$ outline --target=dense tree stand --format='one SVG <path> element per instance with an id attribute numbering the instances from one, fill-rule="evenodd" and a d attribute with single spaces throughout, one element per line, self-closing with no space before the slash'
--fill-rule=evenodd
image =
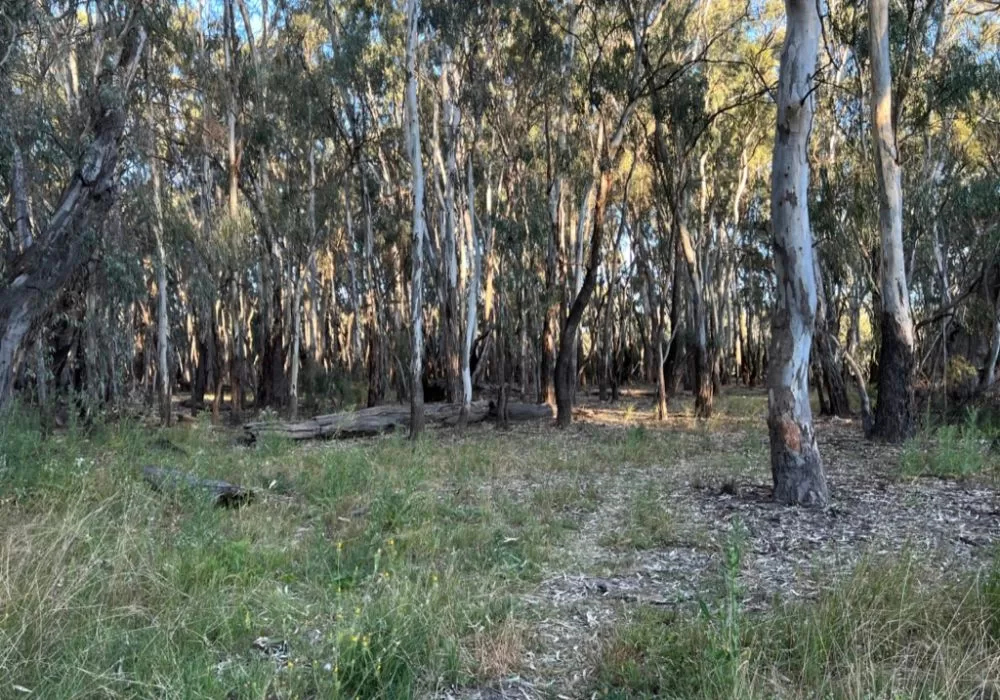
<path id="1" fill-rule="evenodd" d="M 0 405 L 61 416 L 74 403 L 87 415 L 137 410 L 169 423 L 178 397 L 237 424 L 266 409 L 291 416 L 407 405 L 414 438 L 420 433 L 423 400 L 466 405 L 459 418 L 474 424 L 473 401 L 496 394 L 550 406 L 568 426 L 580 394 L 615 402 L 621 386 L 657 387 L 649 417 L 664 422 L 675 399 L 700 420 L 727 406 L 733 383 L 774 388 L 779 475 L 819 471 L 806 392 L 820 399 L 818 413 L 851 419 L 861 403 L 865 434 L 896 443 L 915 434 L 914 385 L 966 395 L 993 384 L 1000 350 L 1000 229 L 996 224 L 1000 133 L 986 115 L 1000 112 L 994 51 L 965 43 L 988 19 L 945 3 L 889 15 L 888 0 L 872 0 L 867 14 L 841 2 L 822 9 L 834 30 L 812 47 L 814 18 L 795 0 L 788 9 L 789 42 L 776 92 L 772 19 L 762 8 L 654 0 L 504 0 L 488 3 L 398 1 L 368 12 L 345 0 L 304 3 L 135 3 L 94 0 L 67 11 L 60 3 L 0 1 Z M 879 384 L 878 416 L 867 408 L 866 386 Z M 822 487 L 777 489 L 805 501 Z M 846 38 L 865 33 L 865 50 Z"/>

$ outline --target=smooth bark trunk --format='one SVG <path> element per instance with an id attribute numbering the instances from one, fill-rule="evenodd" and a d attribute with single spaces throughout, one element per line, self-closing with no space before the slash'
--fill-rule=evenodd
<path id="1" fill-rule="evenodd" d="M 157 347 L 158 351 L 157 374 L 157 383 L 160 417 L 162 425 L 171 425 L 171 385 L 168 360 L 169 342 L 169 330 L 166 256 L 164 244 L 164 222 L 161 187 L 160 166 L 154 153 L 150 162 L 155 214 L 153 224 L 157 256 L 156 266 L 158 311 Z"/>
<path id="2" fill-rule="evenodd" d="M 470 362 L 477 322 L 478 300 L 481 258 L 475 227 L 475 201 L 474 160 L 475 148 L 470 151 L 466 166 L 467 170 L 467 188 L 468 212 L 466 232 L 467 240 L 467 255 L 471 265 L 471 276 L 467 283 L 466 315 L 465 334 L 461 360 L 462 388 L 462 410 L 459 421 L 460 428 L 465 426 L 472 401 L 473 386 Z"/>
<path id="3" fill-rule="evenodd" d="M 577 379 L 574 373 L 577 344 L 577 334 L 582 317 L 596 284 L 596 273 L 599 266 L 604 229 L 605 206 L 610 185 L 610 167 L 599 175 L 594 206 L 590 256 L 580 290 L 576 295 L 563 328 L 556 362 L 555 383 L 557 402 L 557 422 L 560 427 L 568 426 L 572 420 L 572 393 Z"/>
<path id="4" fill-rule="evenodd" d="M 888 0 L 871 0 L 869 7 L 869 35 L 871 39 L 871 82 L 872 139 L 874 145 L 879 198 L 879 220 L 881 247 L 881 344 L 879 354 L 879 388 L 873 436 L 891 442 L 900 442 L 912 436 L 915 430 L 915 412 L 913 382 L 915 339 L 907 284 L 902 236 L 902 204 L 901 181 L 893 119 L 891 68 L 889 52 Z"/>
<path id="5" fill-rule="evenodd" d="M 784 503 L 820 506 L 828 501 L 828 488 L 813 428 L 808 386 L 809 360 L 817 298 L 814 271 L 812 238 L 808 214 L 809 163 L 807 150 L 813 114 L 810 94 L 817 56 L 820 22 L 816 5 L 809 0 L 786 0 L 787 29 L 780 65 L 777 100 L 777 124 L 772 169 L 772 192 L 771 203 L 777 295 L 772 321 L 772 336 L 768 374 L 769 402 L 768 424 L 775 500 Z"/>
<path id="6" fill-rule="evenodd" d="M 407 148 L 411 166 L 412 196 L 411 290 L 410 307 L 411 339 L 410 387 L 410 439 L 417 439 L 424 429 L 423 363 L 423 248 L 426 235 L 426 225 L 424 209 L 424 169 L 422 159 L 419 114 L 417 66 L 418 34 L 418 23 L 421 11 L 421 0 L 407 0 L 406 11 L 407 20 L 406 71 L 407 80 L 405 99 Z"/>

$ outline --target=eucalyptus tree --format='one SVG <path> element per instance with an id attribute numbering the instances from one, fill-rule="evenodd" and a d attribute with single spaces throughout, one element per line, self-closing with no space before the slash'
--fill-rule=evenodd
<path id="1" fill-rule="evenodd" d="M 879 357 L 879 392 L 873 431 L 876 436 L 893 441 L 901 441 L 912 435 L 915 429 L 913 382 L 915 340 L 906 273 L 905 253 L 903 247 L 903 209 L 900 171 L 894 121 L 889 43 L 889 0 L 871 0 L 869 7 L 869 34 L 871 45 L 871 119 L 879 198 L 879 225 L 881 244 L 880 278 L 881 304 L 881 347 Z"/>
<path id="2" fill-rule="evenodd" d="M 421 149 L 420 115 L 418 97 L 417 53 L 419 46 L 419 34 L 418 29 L 421 13 L 421 0 L 407 0 L 406 7 L 406 111 L 406 143 L 411 167 L 412 201 L 411 294 L 410 309 L 411 339 L 410 381 L 411 385 L 410 401 L 411 405 L 410 430 L 411 438 L 418 438 L 424 427 L 423 364 L 423 255 L 426 230 L 424 207 L 424 171 Z"/>
<path id="3" fill-rule="evenodd" d="M 14 380 L 20 364 L 25 339 L 32 327 L 40 322 L 55 298 L 86 262 L 94 243 L 92 228 L 99 228 L 115 202 L 119 153 L 127 119 L 130 94 L 147 35 L 142 23 L 142 15 L 117 6 L 99 8 L 100 21 L 94 32 L 90 50 L 92 78 L 85 81 L 81 103 L 85 107 L 74 166 L 44 225 L 38 224 L 39 232 L 6 269 L 3 287 L 0 291 L 0 409 L 8 407 L 13 399 Z M 55 19 L 42 10 L 31 8 L 42 16 L 14 18 L 19 31 L 5 53 L 1 90 L 5 101 L 12 99 L 11 74 L 31 51 L 30 42 L 44 40 L 40 33 Z"/>
<path id="4" fill-rule="evenodd" d="M 768 375 L 768 420 L 775 499 L 780 502 L 822 506 L 828 499 L 828 489 L 813 426 L 808 385 L 809 361 L 817 300 L 808 205 L 809 175 L 808 145 L 813 115 L 812 83 L 817 60 L 820 23 L 817 6 L 808 0 L 786 0 L 786 33 L 781 58 L 777 96 L 777 123 L 773 155 L 771 209 L 777 294 L 772 321 L 772 334 Z"/>
<path id="5" fill-rule="evenodd" d="M 591 216 L 590 249 L 585 271 L 562 326 L 555 368 L 555 387 L 558 425 L 567 426 L 572 420 L 572 392 L 577 381 L 573 371 L 578 329 L 596 284 L 605 228 L 606 207 L 613 171 L 624 153 L 625 138 L 633 117 L 655 76 L 651 74 L 646 45 L 663 16 L 667 4 L 661 0 L 648 2 L 624 3 L 619 10 L 624 16 L 624 27 L 611 35 L 618 45 L 613 55 L 629 57 L 624 65 L 606 65 L 603 60 L 603 50 L 592 60 L 589 80 L 591 117 L 595 122 L 592 174 L 585 191 L 594 193 Z M 588 30 L 596 35 L 604 31 L 601 26 L 609 19 L 594 11 Z M 605 75 L 624 84 L 621 96 L 615 94 L 615 85 L 605 83 Z M 612 23 L 623 21 L 611 18 Z"/>

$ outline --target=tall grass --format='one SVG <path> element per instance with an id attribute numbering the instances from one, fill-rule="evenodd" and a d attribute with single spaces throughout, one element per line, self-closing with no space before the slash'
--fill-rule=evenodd
<path id="1" fill-rule="evenodd" d="M 977 411 L 969 410 L 960 424 L 947 424 L 929 428 L 908 443 L 905 448 L 900 463 L 900 472 L 906 476 L 935 476 L 943 478 L 960 478 L 983 474 L 995 474 L 1000 466 L 1000 462 L 993 447 L 998 436 L 994 429 L 984 427 Z"/>
<path id="2" fill-rule="evenodd" d="M 457 443 L 452 451 L 391 439 L 348 446 L 300 447 L 276 440 L 252 450 L 237 448 L 207 425 L 154 432 L 131 423 L 66 433 L 43 441 L 38 423 L 20 414 L 0 427 L 0 685 L 0 698 L 25 688 L 36 697 L 209 698 L 338 697 L 403 698 L 516 668 L 523 650 L 523 627 L 513 623 L 514 595 L 530 582 L 564 530 L 543 524 L 562 507 L 542 500 L 522 504 L 489 484 L 497 475 L 516 467 L 514 449 Z M 139 467 L 150 462 L 253 486 L 261 496 L 242 510 L 217 510 L 198 492 L 155 493 L 139 478 Z M 288 654 L 275 658 L 253 646 L 259 636 L 287 644 Z"/>
<path id="3" fill-rule="evenodd" d="M 725 590 L 719 603 L 704 607 L 701 615 L 693 616 L 649 608 L 641 609 L 611 637 L 598 656 L 593 693 L 604 698 L 914 698 L 996 697 L 994 684 L 1000 676 L 1000 568 L 966 580 L 946 582 L 911 558 L 893 562 L 869 560 L 858 566 L 846 579 L 825 591 L 813 602 L 776 601 L 771 611 L 751 615 L 733 605 L 732 556 L 728 554 Z"/>

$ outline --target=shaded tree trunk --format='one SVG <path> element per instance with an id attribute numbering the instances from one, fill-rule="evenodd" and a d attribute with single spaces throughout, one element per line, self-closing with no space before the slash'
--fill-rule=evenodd
<path id="1" fill-rule="evenodd" d="M 560 427 L 568 426 L 572 420 L 572 394 L 576 379 L 574 372 L 577 334 L 584 312 L 596 285 L 596 275 L 600 260 L 604 228 L 605 208 L 610 182 L 610 168 L 602 168 L 598 181 L 594 206 L 590 255 L 585 275 L 579 292 L 575 297 L 568 316 L 563 326 L 556 363 L 555 384 L 557 403 L 557 422 Z"/>
<path id="2" fill-rule="evenodd" d="M 156 270 L 157 282 L 158 314 L 157 347 L 158 351 L 157 376 L 158 401 L 161 421 L 163 425 L 170 425 L 171 417 L 171 383 L 168 358 L 169 344 L 169 330 L 166 255 L 163 239 L 164 235 L 164 223 L 161 188 L 160 167 L 155 153 L 150 160 L 155 215 L 153 222 L 157 255 Z"/>
<path id="3" fill-rule="evenodd" d="M 822 271 L 819 265 L 818 258 L 814 257 L 815 273 L 818 300 L 815 343 L 824 382 L 827 392 L 829 414 L 847 418 L 852 414 L 842 370 L 838 363 L 836 348 L 829 321 L 831 309 L 827 301 L 822 275 Z"/>
<path id="4" fill-rule="evenodd" d="M 23 352 L 22 344 L 31 327 L 45 315 L 55 295 L 61 291 L 90 255 L 94 242 L 90 229 L 92 223 L 101 221 L 115 200 L 116 169 L 126 118 L 126 100 L 147 36 L 141 28 L 134 28 L 126 37 L 117 61 L 106 61 L 95 82 L 88 125 L 86 147 L 44 230 L 31 247 L 21 253 L 9 266 L 0 296 L 0 411 L 8 408 L 13 397 L 13 383 Z"/>
<path id="5" fill-rule="evenodd" d="M 995 382 L 996 367 L 997 363 L 1000 358 L 1000 297 L 995 303 L 993 326 L 993 330 L 989 349 L 984 370 L 981 376 L 980 389 L 985 390 L 992 386 Z"/>
<path id="6" fill-rule="evenodd" d="M 704 295 L 704 289 L 697 257 L 683 214 L 683 203 L 677 203 L 673 215 L 681 248 L 687 267 L 689 280 L 691 284 L 691 295 L 695 348 L 694 356 L 695 402 L 695 417 L 705 419 L 711 416 L 713 404 L 712 370 L 708 345 L 707 310 Z"/>
<path id="7" fill-rule="evenodd" d="M 540 374 L 538 401 L 556 407 L 555 372 L 557 359 L 556 330 L 559 325 L 560 305 L 557 292 L 559 286 L 558 259 L 561 250 L 562 232 L 565 225 L 563 205 L 565 194 L 565 183 L 564 170 L 568 164 L 567 132 L 570 98 L 569 91 L 571 83 L 564 79 L 566 92 L 558 113 L 556 125 L 556 148 L 552 149 L 552 135 L 547 127 L 546 134 L 549 150 L 549 203 L 548 208 L 550 229 L 545 268 L 545 314 L 542 331 Z M 574 31 L 579 11 L 575 2 L 571 7 L 567 35 L 564 41 L 560 70 L 560 76 L 565 79 L 572 63 L 575 47 Z"/>
<path id="8" fill-rule="evenodd" d="M 366 273 L 368 286 L 366 294 L 367 320 L 367 353 L 368 377 L 367 406 L 372 407 L 381 403 L 384 399 L 389 369 L 386 359 L 386 344 L 382 337 L 384 326 L 380 322 L 385 313 L 380 280 L 376 273 L 371 204 L 367 180 L 362 171 L 362 193 L 365 217 L 365 251 Z"/>
<path id="9" fill-rule="evenodd" d="M 28 190 L 27 177 L 22 152 L 15 138 L 11 138 L 12 146 L 12 186 L 15 210 L 15 229 L 22 253 L 33 245 L 30 200 Z M 46 360 L 45 328 L 43 323 L 35 332 L 34 354 L 35 364 L 35 377 L 38 401 L 44 412 L 47 406 L 48 371 Z"/>

